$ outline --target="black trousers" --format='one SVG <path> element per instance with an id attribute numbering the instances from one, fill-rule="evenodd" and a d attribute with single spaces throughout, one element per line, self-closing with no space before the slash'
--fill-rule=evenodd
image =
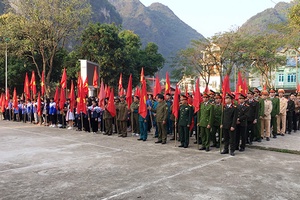
<path id="1" fill-rule="evenodd" d="M 189 143 L 189 127 L 185 126 L 179 126 L 179 133 L 181 144 L 182 145 L 185 147 L 188 147 Z"/>
<path id="2" fill-rule="evenodd" d="M 240 148 L 245 149 L 246 143 L 246 134 L 247 126 L 245 126 L 237 125 L 236 132 L 236 138 L 235 142 L 236 146 L 236 150 L 240 149 L 239 148 L 240 145 Z"/>
<path id="3" fill-rule="evenodd" d="M 224 143 L 224 150 L 227 151 L 228 151 L 229 147 L 230 144 L 230 151 L 233 152 L 234 152 L 236 147 L 235 145 L 235 141 L 236 135 L 235 131 L 230 131 L 230 129 L 224 129 L 223 127 Z"/>
<path id="4" fill-rule="evenodd" d="M 91 118 L 91 124 L 92 132 L 98 132 L 98 118 Z"/>
<path id="5" fill-rule="evenodd" d="M 252 121 L 248 121 L 247 126 L 246 137 L 246 141 L 248 138 L 250 142 L 253 142 L 254 136 L 255 135 L 254 132 L 255 131 L 254 128 L 255 127 Z"/>

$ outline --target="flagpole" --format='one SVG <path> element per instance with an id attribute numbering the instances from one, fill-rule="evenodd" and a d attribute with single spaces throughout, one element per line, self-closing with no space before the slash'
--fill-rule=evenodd
<path id="1" fill-rule="evenodd" d="M 223 127 L 222 128 L 220 127 L 219 141 L 220 145 L 220 154 L 222 151 L 222 141 Z M 224 110 L 224 105 L 222 102 L 222 110 L 221 121 L 221 125 L 223 125 Z"/>
<path id="2" fill-rule="evenodd" d="M 174 133 L 175 141 L 175 148 L 177 145 L 177 129 L 176 131 L 177 124 L 177 120 L 175 116 L 174 132 L 176 133 Z"/>

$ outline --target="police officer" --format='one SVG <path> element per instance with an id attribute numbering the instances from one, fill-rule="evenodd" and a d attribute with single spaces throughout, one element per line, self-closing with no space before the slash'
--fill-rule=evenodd
<path id="1" fill-rule="evenodd" d="M 222 96 L 219 94 L 217 94 L 216 93 L 214 102 L 215 102 L 214 106 L 214 110 L 213 112 L 214 118 L 212 126 L 211 136 L 211 140 L 213 143 L 214 144 L 210 146 L 213 147 L 219 148 L 219 142 L 217 141 L 217 137 L 216 135 L 217 133 L 219 137 L 219 141 L 221 139 L 220 136 L 220 129 L 222 113 L 222 106 L 221 102 L 222 100 Z"/>
<path id="2" fill-rule="evenodd" d="M 119 136 L 120 137 L 127 137 L 127 125 L 128 109 L 127 104 L 125 100 L 125 95 L 124 95 L 120 97 L 120 101 L 116 109 L 118 112 L 117 120 L 120 125 Z"/>
<path id="3" fill-rule="evenodd" d="M 230 146 L 230 155 L 232 156 L 236 155 L 234 154 L 235 148 L 235 138 L 236 138 L 235 134 L 237 118 L 237 110 L 236 106 L 232 104 L 232 99 L 233 101 L 234 97 L 232 94 L 227 93 L 225 99 L 225 104 L 223 111 L 224 112 L 223 117 L 222 123 L 220 127 L 222 128 L 222 131 L 224 135 L 224 150 L 220 153 L 223 154 L 228 154 L 229 152 L 229 144 Z"/>
<path id="4" fill-rule="evenodd" d="M 206 94 L 204 94 L 203 97 L 203 101 L 200 106 L 200 110 L 198 113 L 197 125 L 200 126 L 200 131 L 202 142 L 202 147 L 198 150 L 204 150 L 209 151 L 210 143 L 210 131 L 213 124 L 213 112 L 214 106 L 209 101 L 209 96 Z"/>
<path id="5" fill-rule="evenodd" d="M 271 121 L 271 127 L 273 128 L 272 132 L 273 138 L 276 138 L 277 136 L 277 118 L 280 111 L 280 105 L 279 98 L 275 97 L 275 90 L 272 89 L 269 91 L 270 95 L 269 95 L 271 102 L 272 100 L 272 104 Z"/>
<path id="6" fill-rule="evenodd" d="M 237 117 L 236 140 L 236 150 L 243 151 L 245 150 L 246 142 L 247 120 L 248 122 L 249 107 L 250 106 L 245 103 L 246 96 L 243 94 L 239 94 L 239 106 L 238 104 L 237 109 L 238 115 L 237 113 Z M 241 141 L 241 145 L 240 143 L 240 139 Z M 239 144 L 240 146 L 240 148 L 239 149 Z"/>
<path id="7" fill-rule="evenodd" d="M 247 123 L 247 137 L 249 141 L 250 146 L 251 145 L 253 141 L 255 134 L 255 126 L 257 126 L 258 121 L 259 107 L 258 100 L 257 102 L 254 98 L 254 92 L 250 90 L 249 89 L 247 96 L 246 104 L 249 105 L 249 109 Z M 260 139 L 260 136 L 259 137 Z"/>
<path id="8" fill-rule="evenodd" d="M 148 106 L 148 109 L 156 113 L 156 121 L 158 128 L 158 140 L 154 143 L 159 143 L 166 144 L 167 136 L 167 132 L 166 127 L 168 111 L 168 107 L 164 99 L 164 96 L 161 94 L 157 94 L 156 98 L 157 98 L 158 103 L 156 109 L 155 109 L 150 106 Z"/>
<path id="9" fill-rule="evenodd" d="M 180 99 L 181 103 L 179 110 L 179 117 L 178 115 L 179 121 L 178 119 L 179 134 L 181 143 L 182 144 L 178 146 L 181 147 L 188 148 L 189 142 L 189 130 L 193 115 L 193 111 L 191 107 L 188 103 L 188 97 L 184 95 L 181 95 Z"/>

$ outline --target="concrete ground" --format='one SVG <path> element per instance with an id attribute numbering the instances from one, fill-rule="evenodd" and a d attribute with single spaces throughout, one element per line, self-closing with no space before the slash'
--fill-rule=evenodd
<path id="1" fill-rule="evenodd" d="M 236 156 L 221 155 L 218 149 L 213 148 L 210 152 L 199 151 L 193 143 L 188 149 L 175 147 L 174 142 L 169 142 L 165 145 L 153 143 L 155 140 L 151 134 L 147 142 L 137 141 L 137 137 L 120 138 L 115 136 L 105 136 L 101 134 L 95 134 L 62 129 L 52 128 L 14 122 L 0 121 L 0 199 L 122 199 L 185 200 L 213 199 L 220 199 L 224 200 L 241 199 L 261 200 L 284 199 L 295 200 L 300 199 L 300 155 L 246 148 L 245 152 L 236 152 Z M 268 145 L 287 148 L 291 147 L 294 150 L 300 150 L 300 132 L 253 145 Z M 195 139 L 191 139 L 192 144 Z"/>

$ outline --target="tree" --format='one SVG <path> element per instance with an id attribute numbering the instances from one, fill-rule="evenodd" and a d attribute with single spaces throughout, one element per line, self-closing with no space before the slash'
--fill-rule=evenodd
<path id="1" fill-rule="evenodd" d="M 0 29 L 5 29 L 8 36 L 12 39 L 12 43 L 16 48 L 16 54 L 22 56 L 30 58 L 33 64 L 35 65 L 38 76 L 41 77 L 41 72 L 45 70 L 46 80 L 46 86 L 48 86 L 50 82 L 50 78 L 53 70 L 55 56 L 66 43 L 67 39 L 78 31 L 81 25 L 89 18 L 91 11 L 90 5 L 87 0 L 68 0 L 64 1 L 50 0 L 24 0 L 20 1 L 16 0 L 10 2 L 12 5 L 12 11 L 6 18 L 1 20 L 3 25 Z M 38 58 L 42 59 L 40 64 Z"/>
<path id="2" fill-rule="evenodd" d="M 100 66 L 100 70 L 99 77 L 103 78 L 104 82 L 112 86 L 117 86 L 118 82 L 119 74 L 122 73 L 124 78 L 123 81 L 123 87 L 126 88 L 128 83 L 129 74 L 131 73 L 133 78 L 133 87 L 139 83 L 139 74 L 142 67 L 146 68 L 145 75 L 154 75 L 155 72 L 163 66 L 164 60 L 161 54 L 157 53 L 158 49 L 157 45 L 150 43 L 147 45 L 145 49 L 141 49 L 140 37 L 129 30 L 121 30 L 121 27 L 113 24 L 103 24 L 97 23 L 95 24 L 90 24 L 83 32 L 81 39 L 82 43 L 81 46 L 76 49 L 76 54 L 79 58 L 86 59 L 99 64 Z"/>

